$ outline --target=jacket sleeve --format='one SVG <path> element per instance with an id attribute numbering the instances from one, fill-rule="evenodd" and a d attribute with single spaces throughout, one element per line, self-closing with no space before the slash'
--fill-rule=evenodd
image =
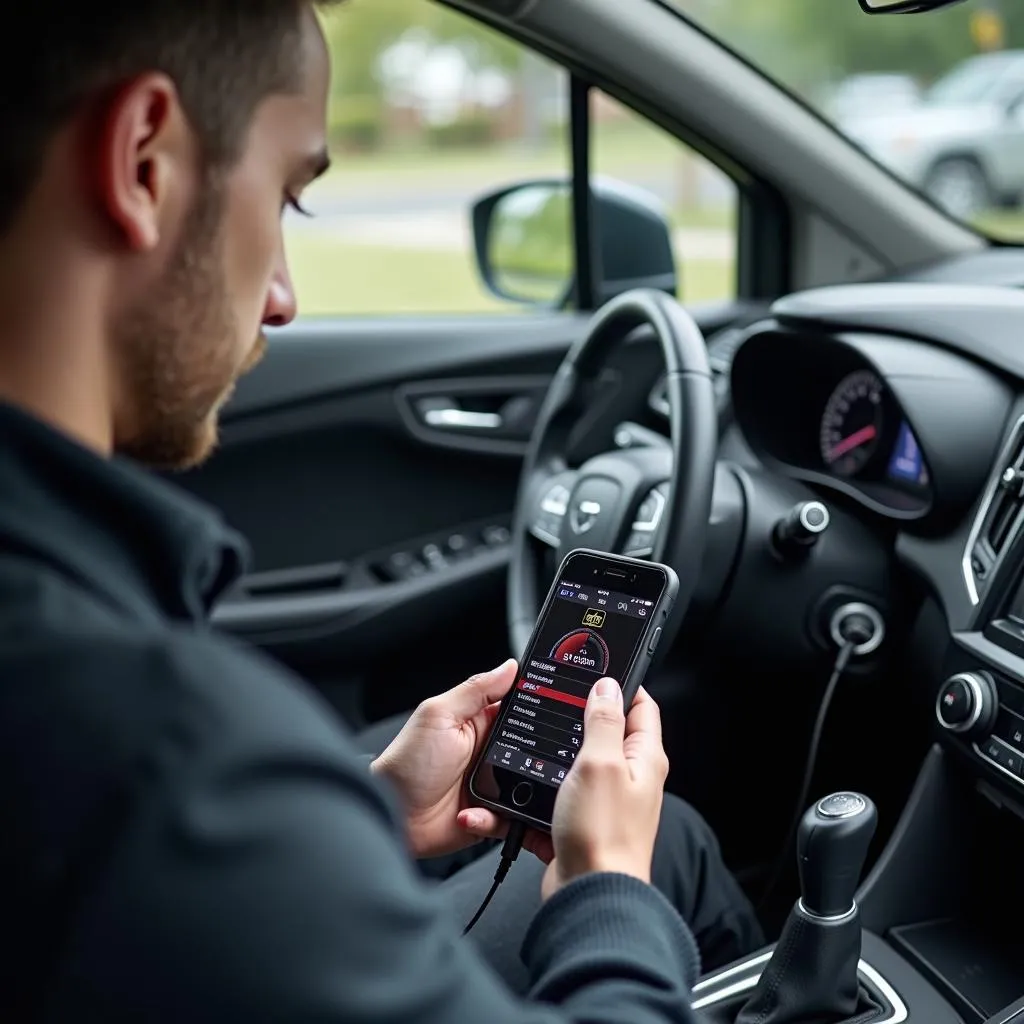
<path id="1" fill-rule="evenodd" d="M 193 640 L 167 653 L 163 666 L 192 709 L 140 761 L 135 800 L 108 857 L 86 884 L 48 995 L 46 1019 L 169 1022 L 407 1022 L 413 1024 L 572 1022 L 655 1024 L 696 1020 L 688 1004 L 696 960 L 693 938 L 670 905 L 653 889 L 625 876 L 597 875 L 578 880 L 547 902 L 533 923 L 523 951 L 534 982 L 528 1003 L 511 994 L 467 941 L 438 889 L 421 880 L 404 850 L 392 798 L 372 778 L 340 729 L 301 685 L 258 657 L 213 640 Z"/>

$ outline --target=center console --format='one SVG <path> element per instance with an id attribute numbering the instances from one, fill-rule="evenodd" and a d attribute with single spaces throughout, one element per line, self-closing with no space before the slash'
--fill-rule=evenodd
<path id="1" fill-rule="evenodd" d="M 902 818 L 858 896 L 867 930 L 864 959 L 871 966 L 877 940 L 938 994 L 966 1022 L 1024 1020 L 1024 804 L 1024 419 L 1022 415 L 1010 428 L 962 548 L 961 589 L 967 611 L 952 628 L 936 602 L 930 606 L 931 621 L 920 627 L 906 684 L 914 690 L 922 718 L 931 719 L 934 739 Z"/>
<path id="2" fill-rule="evenodd" d="M 956 1024 L 961 1019 L 923 976 L 876 934 L 864 933 L 862 937 L 862 953 L 858 966 L 859 983 L 871 993 L 879 1008 L 870 1017 L 870 1024 L 927 1024 Z M 693 1006 L 709 1024 L 732 1024 L 755 988 L 774 951 L 774 946 L 703 978 L 695 987 Z"/>

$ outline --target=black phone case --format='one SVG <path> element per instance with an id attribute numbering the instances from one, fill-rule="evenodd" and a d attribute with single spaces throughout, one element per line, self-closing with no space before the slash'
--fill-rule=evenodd
<path id="1" fill-rule="evenodd" d="M 665 589 L 640 640 L 640 652 L 625 679 L 620 681 L 624 704 L 627 712 L 649 669 L 658 649 L 651 651 L 651 642 L 657 630 L 663 629 L 669 618 L 679 589 L 679 580 L 675 571 L 666 565 L 584 548 L 577 548 L 568 553 L 555 574 L 551 588 L 546 596 L 540 616 L 524 650 L 517 655 L 521 667 L 523 657 L 533 647 L 553 599 L 553 592 L 570 559 L 580 555 L 586 555 L 621 565 L 649 568 L 654 564 L 665 573 L 667 581 Z M 503 700 L 498 714 L 474 764 L 469 777 L 468 788 L 474 805 L 488 808 L 506 818 L 517 819 L 537 829 L 550 832 L 551 823 L 520 812 L 517 808 L 492 801 L 479 795 L 474 787 L 477 771 L 490 745 L 493 732 L 503 720 L 509 703 L 515 698 L 514 686 Z"/>

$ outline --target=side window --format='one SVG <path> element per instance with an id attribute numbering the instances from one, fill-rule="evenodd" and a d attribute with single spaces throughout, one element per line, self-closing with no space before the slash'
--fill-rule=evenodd
<path id="1" fill-rule="evenodd" d="M 679 301 L 693 303 L 736 298 L 737 185 L 712 163 L 668 133 L 597 89 L 591 91 L 591 175 L 615 179 L 646 191 L 653 202 L 660 204 L 672 225 Z"/>
<path id="2" fill-rule="evenodd" d="M 469 213 L 475 199 L 506 184 L 533 178 L 567 178 L 570 170 L 566 72 L 488 28 L 440 5 L 419 0 L 352 0 L 324 19 L 333 58 L 333 77 L 329 119 L 332 168 L 303 198 L 312 218 L 286 212 L 286 246 L 301 313 L 308 316 L 369 314 L 519 312 L 530 308 L 493 296 L 478 278 Z"/>

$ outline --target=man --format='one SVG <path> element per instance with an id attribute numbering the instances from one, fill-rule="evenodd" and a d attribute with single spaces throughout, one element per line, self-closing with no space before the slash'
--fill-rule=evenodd
<path id="1" fill-rule="evenodd" d="M 130 3 L 59 1 L 13 8 L 6 23 L 9 39 L 29 41 L 33 61 L 7 60 L 0 182 L 0 295 L 5 316 L 0 349 L 0 727 L 3 921 L 9 938 L 0 970 L 0 1020 L 140 1021 L 412 1021 L 691 1020 L 687 994 L 699 970 L 693 935 L 670 901 L 651 884 L 656 832 L 674 843 L 654 858 L 659 884 L 695 926 L 709 961 L 722 961 L 758 940 L 756 923 L 700 821 L 678 801 L 661 804 L 666 765 L 656 704 L 643 693 L 626 717 L 614 682 L 598 683 L 587 705 L 585 745 L 559 796 L 553 835 L 527 839 L 544 878 L 517 863 L 519 914 L 496 902 L 478 947 L 459 933 L 485 884 L 425 882 L 410 857 L 437 857 L 503 831 L 497 817 L 465 804 L 464 774 L 515 671 L 511 662 L 426 702 L 372 766 L 315 697 L 277 666 L 204 628 L 208 607 L 242 567 L 244 550 L 211 514 L 119 456 L 166 469 L 195 465 L 215 444 L 217 415 L 238 375 L 259 358 L 261 324 L 284 325 L 296 311 L 283 253 L 281 213 L 326 166 L 324 130 L 329 61 L 313 8 L 302 0 L 149 0 Z M 521 945 L 529 995 L 522 999 L 486 961 L 514 974 L 498 945 Z"/>

